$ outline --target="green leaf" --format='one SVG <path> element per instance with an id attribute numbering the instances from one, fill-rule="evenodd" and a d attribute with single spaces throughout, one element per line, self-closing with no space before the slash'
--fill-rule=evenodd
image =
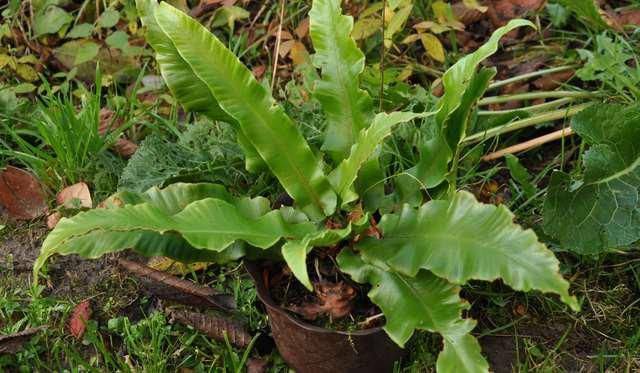
<path id="1" fill-rule="evenodd" d="M 351 223 L 348 226 L 342 229 L 331 230 L 327 229 L 311 233 L 305 236 L 301 239 L 287 241 L 282 247 L 282 254 L 289 267 L 298 280 L 309 290 L 312 291 L 313 287 L 310 281 L 307 270 L 306 259 L 309 252 L 315 247 L 325 247 L 334 245 L 350 234 L 352 230 Z"/>
<path id="2" fill-rule="evenodd" d="M 431 131 L 431 137 L 426 140 L 422 146 L 420 160 L 409 172 L 419 180 L 428 188 L 433 188 L 444 181 L 447 173 L 449 163 L 453 158 L 461 139 L 465 136 L 470 114 L 478 99 L 482 96 L 495 72 L 490 69 L 483 69 L 479 75 L 475 73 L 481 62 L 496 52 L 501 38 L 506 34 L 516 28 L 524 26 L 535 26 L 530 22 L 525 20 L 517 19 L 494 31 L 489 40 L 477 50 L 459 60 L 444 73 L 442 79 L 444 93 L 438 102 L 435 127 Z"/>
<path id="3" fill-rule="evenodd" d="M 192 203 L 172 216 L 166 206 L 173 205 L 173 201 L 163 207 L 159 207 L 167 200 L 157 204 L 148 202 L 109 209 L 97 209 L 83 212 L 69 219 L 63 218 L 44 241 L 40 255 L 34 265 L 34 274 L 38 272 L 48 257 L 57 253 L 69 253 L 73 252 L 84 255 L 92 246 L 74 245 L 73 239 L 89 234 L 96 230 L 110 232 L 150 231 L 162 235 L 169 232 L 178 234 L 194 248 L 221 252 L 239 239 L 255 247 L 265 249 L 271 247 L 282 238 L 293 239 L 300 239 L 315 229 L 314 225 L 306 222 L 290 223 L 285 220 L 281 211 L 275 210 L 255 217 L 255 211 L 261 211 L 261 207 L 256 210 L 252 200 L 239 201 L 238 206 L 220 199 L 207 198 Z M 109 249 L 99 248 L 103 254 L 107 250 L 122 250 L 121 246 L 109 246 Z M 123 236 L 124 239 L 130 240 L 133 238 Z M 256 202 L 260 203 L 265 199 L 261 199 Z"/>
<path id="4" fill-rule="evenodd" d="M 558 3 L 575 13 L 580 18 L 584 20 L 590 26 L 598 30 L 605 30 L 609 28 L 609 26 L 601 14 L 599 8 L 596 3 L 596 0 L 557 0 Z"/>
<path id="5" fill-rule="evenodd" d="M 196 78 L 196 82 L 184 79 L 181 83 L 184 89 L 189 89 L 207 87 L 211 97 L 217 98 L 221 108 L 236 120 L 241 130 L 267 164 L 285 189 L 310 217 L 318 219 L 335 211 L 337 197 L 322 169 L 320 161 L 314 154 L 294 123 L 276 103 L 267 89 L 256 81 L 252 74 L 219 40 L 196 21 L 167 4 L 163 3 L 158 6 L 151 6 L 152 12 L 155 16 L 156 30 L 162 33 L 165 42 L 170 41 L 174 49 L 158 54 L 167 53 L 173 61 L 178 54 L 181 58 L 180 67 L 190 72 L 189 77 Z"/>
<path id="6" fill-rule="evenodd" d="M 589 107 L 576 115 L 572 120 L 572 127 L 590 147 L 584 154 L 584 174 L 581 180 L 574 180 L 567 174 L 557 171 L 552 176 L 543 211 L 544 231 L 559 240 L 564 248 L 583 254 L 600 252 L 608 249 L 630 244 L 640 239 L 640 148 L 637 143 L 640 138 L 640 112 L 637 106 L 625 107 L 617 105 L 603 104 Z"/>
<path id="7" fill-rule="evenodd" d="M 67 25 L 73 21 L 73 17 L 67 12 L 61 8 L 56 6 L 47 6 L 37 11 L 34 17 L 33 27 L 34 37 L 38 37 L 47 34 L 54 34 L 61 30 L 66 25 Z"/>
<path id="8" fill-rule="evenodd" d="M 238 242 L 221 252 L 197 249 L 192 246 L 180 235 L 170 232 L 162 234 L 152 231 L 141 230 L 125 231 L 106 231 L 99 229 L 80 236 L 73 237 L 63 243 L 55 254 L 61 255 L 78 254 L 86 258 L 97 258 L 105 254 L 130 249 L 148 257 L 159 256 L 165 256 L 184 263 L 202 261 L 222 263 L 238 259 L 244 255 L 244 245 Z"/>
<path id="9" fill-rule="evenodd" d="M 322 69 L 322 80 L 316 82 L 315 96 L 321 104 L 327 116 L 328 123 L 323 148 L 337 161 L 346 158 L 359 132 L 367 126 L 372 114 L 372 101 L 368 94 L 359 87 L 360 76 L 364 68 L 365 56 L 359 49 L 351 36 L 351 32 L 353 28 L 353 18 L 342 14 L 340 0 L 314 0 L 310 14 L 310 33 L 316 53 L 313 58 L 313 62 L 316 67 Z"/>
<path id="10" fill-rule="evenodd" d="M 568 294 L 569 283 L 559 274 L 559 264 L 553 253 L 540 243 L 532 230 L 525 230 L 512 222 L 514 216 L 506 207 L 481 204 L 469 192 L 459 192 L 450 200 L 432 200 L 416 210 L 407 206 L 399 213 L 384 215 L 379 223 L 384 239 L 366 238 L 357 247 L 363 255 L 387 263 L 391 268 L 409 276 L 415 276 L 422 267 L 441 277 L 460 285 L 472 279 L 491 281 L 500 278 L 515 290 L 527 291 L 532 289 L 559 294 L 562 301 L 575 309 L 579 308 L 576 299 Z"/>
<path id="11" fill-rule="evenodd" d="M 337 258 L 341 270 L 349 274 L 356 282 L 372 284 L 372 289 L 368 294 L 369 298 L 380 307 L 386 318 L 386 324 L 384 329 L 392 340 L 401 346 L 405 345 L 416 329 L 438 332 L 442 335 L 445 347 L 437 362 L 439 372 L 488 372 L 488 365 L 482 356 L 479 344 L 469 333 L 475 327 L 475 321 L 468 319 L 462 319 L 462 311 L 469 308 L 469 304 L 459 298 L 459 288 L 443 279 L 439 278 L 428 271 L 422 270 L 412 277 L 395 272 L 384 263 L 371 258 L 357 256 L 350 250 L 344 249 Z"/>
<path id="12" fill-rule="evenodd" d="M 129 38 L 127 33 L 123 31 L 115 31 L 108 36 L 105 41 L 110 47 L 119 49 L 123 50 L 129 46 Z"/>
<path id="13" fill-rule="evenodd" d="M 225 25 L 231 28 L 234 24 L 236 20 L 250 18 L 250 13 L 246 10 L 237 6 L 224 6 L 217 9 L 214 14 L 213 19 L 211 23 L 211 27 L 219 27 Z"/>
<path id="14" fill-rule="evenodd" d="M 105 28 L 110 28 L 116 25 L 120 18 L 120 14 L 116 9 L 109 8 L 104 11 L 100 16 L 97 23 L 100 27 Z"/>
<path id="15" fill-rule="evenodd" d="M 389 114 L 385 113 L 378 113 L 374 118 L 370 127 L 362 129 L 358 135 L 355 143 L 352 147 L 349 157 L 341 162 L 336 169 L 330 173 L 329 179 L 340 197 L 342 201 L 343 206 L 356 200 L 358 196 L 352 188 L 361 167 L 372 155 L 377 146 L 382 143 L 385 138 L 391 134 L 393 128 L 396 124 L 410 121 L 418 117 L 424 117 L 425 114 L 406 112 L 393 112 Z"/>
<path id="16" fill-rule="evenodd" d="M 481 347 L 475 337 L 467 333 L 453 333 L 443 337 L 444 347 L 442 351 L 439 355 L 436 364 L 437 373 L 479 372 L 489 372 L 489 365 L 481 353 Z"/>
<path id="17" fill-rule="evenodd" d="M 100 46 L 94 42 L 86 41 L 79 45 L 79 46 L 76 50 L 75 54 L 74 65 L 79 65 L 86 62 L 93 60 L 97 55 L 100 49 Z"/>
<path id="18" fill-rule="evenodd" d="M 94 30 L 94 26 L 92 24 L 86 23 L 75 25 L 66 35 L 67 38 L 84 38 L 88 37 L 92 35 Z"/>
<path id="19" fill-rule="evenodd" d="M 211 119 L 224 121 L 237 126 L 237 122 L 222 109 L 214 95 L 181 55 L 174 44 L 157 24 L 155 13 L 158 4 L 156 0 L 135 0 L 143 24 L 147 29 L 147 40 L 156 52 L 156 58 L 162 75 L 169 88 L 186 110 L 202 113 Z M 245 154 L 246 169 L 253 172 L 261 171 L 265 165 L 257 151 L 241 131 L 237 131 L 238 140 Z"/>
<path id="20" fill-rule="evenodd" d="M 182 56 L 172 41 L 157 24 L 155 13 L 158 4 L 156 0 L 137 0 L 136 2 L 143 25 L 147 28 L 147 40 L 156 52 L 156 59 L 159 65 L 162 76 L 173 94 L 188 111 L 199 112 L 214 120 L 219 120 L 234 123 L 234 119 L 221 109 L 214 95 Z"/>
<path id="21" fill-rule="evenodd" d="M 517 157 L 511 154 L 507 154 L 505 157 L 508 168 L 512 179 L 516 182 L 521 186 L 523 191 L 526 198 L 533 198 L 538 191 L 537 187 L 532 181 L 533 178 L 526 168 L 521 165 Z"/>

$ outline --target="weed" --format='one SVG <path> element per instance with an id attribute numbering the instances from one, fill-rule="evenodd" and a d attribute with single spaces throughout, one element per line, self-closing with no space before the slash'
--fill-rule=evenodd
<path id="1" fill-rule="evenodd" d="M 4 131 L 12 141 L 2 141 L 0 153 L 10 157 L 29 169 L 47 186 L 55 192 L 64 187 L 82 181 L 89 181 L 99 193 L 104 195 L 114 190 L 117 177 L 123 165 L 123 161 L 107 151 L 115 142 L 126 126 L 112 129 L 108 135 L 99 134 L 101 99 L 101 89 L 98 85 L 95 92 L 83 92 L 80 111 L 76 109 L 75 102 L 71 92 L 52 94 L 49 86 L 45 84 L 48 94 L 42 97 L 34 117 L 26 119 L 20 119 L 2 114 Z"/>

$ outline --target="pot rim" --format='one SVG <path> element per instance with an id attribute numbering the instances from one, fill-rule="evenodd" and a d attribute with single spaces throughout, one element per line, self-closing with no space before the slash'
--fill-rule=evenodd
<path id="1" fill-rule="evenodd" d="M 284 317 L 299 327 L 308 330 L 320 333 L 332 333 L 347 336 L 365 336 L 381 332 L 384 332 L 383 327 L 368 328 L 349 332 L 324 328 L 309 324 L 298 319 L 289 314 L 286 310 L 279 306 L 275 302 L 271 297 L 269 291 L 264 284 L 260 275 L 259 274 L 259 269 L 264 267 L 257 262 L 244 261 L 244 266 L 247 271 L 254 281 L 256 288 L 258 297 L 271 311 L 275 312 Z"/>

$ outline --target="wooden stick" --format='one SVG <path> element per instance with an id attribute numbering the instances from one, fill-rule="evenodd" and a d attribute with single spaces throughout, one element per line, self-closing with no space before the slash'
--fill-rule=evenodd
<path id="1" fill-rule="evenodd" d="M 272 74 L 271 85 L 272 93 L 275 88 L 275 83 L 278 66 L 279 56 L 280 47 L 281 43 L 282 30 L 284 21 L 284 10 L 285 0 L 280 0 L 280 11 L 279 16 L 280 20 L 277 33 L 276 40 L 273 70 Z"/>
<path id="2" fill-rule="evenodd" d="M 481 158 L 484 161 L 491 161 L 502 157 L 508 154 L 513 154 L 534 148 L 544 144 L 574 134 L 572 128 L 568 127 L 539 137 L 490 153 Z"/>

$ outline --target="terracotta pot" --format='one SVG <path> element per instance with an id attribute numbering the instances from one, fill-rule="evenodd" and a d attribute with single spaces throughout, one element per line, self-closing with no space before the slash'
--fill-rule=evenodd
<path id="1" fill-rule="evenodd" d="M 335 331 L 322 328 L 305 323 L 297 319 L 276 304 L 271 297 L 269 291 L 266 287 L 262 275 L 261 266 L 256 263 L 246 263 L 245 267 L 255 282 L 258 296 L 266 307 L 272 334 L 279 352 L 288 365 L 298 373 L 355 373 L 392 372 L 395 362 L 404 356 L 405 351 L 397 346 L 386 334 L 381 327 L 350 332 Z"/>

